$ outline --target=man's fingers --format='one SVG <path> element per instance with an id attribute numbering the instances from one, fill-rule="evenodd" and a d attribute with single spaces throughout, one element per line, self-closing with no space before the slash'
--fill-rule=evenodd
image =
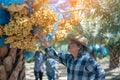
<path id="1" fill-rule="evenodd" d="M 46 37 L 44 33 L 40 33 L 39 35 L 39 39 L 43 41 L 46 41 L 45 37 Z"/>

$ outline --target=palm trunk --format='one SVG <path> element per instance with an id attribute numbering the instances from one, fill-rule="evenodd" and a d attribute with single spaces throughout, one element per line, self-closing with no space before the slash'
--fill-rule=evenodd
<path id="1" fill-rule="evenodd" d="M 14 48 L 0 47 L 0 80 L 25 80 L 25 68 L 24 61 L 25 63 L 23 52 L 24 54 L 24 50 L 19 50 L 21 49 Z"/>
<path id="2" fill-rule="evenodd" d="M 110 55 L 110 68 L 114 69 L 115 68 L 119 66 L 119 55 L 117 51 L 115 50 L 113 49 L 115 48 L 109 47 Z"/>

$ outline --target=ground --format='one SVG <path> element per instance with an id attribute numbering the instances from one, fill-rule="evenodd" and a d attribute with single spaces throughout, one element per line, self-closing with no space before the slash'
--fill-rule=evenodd
<path id="1" fill-rule="evenodd" d="M 120 80 L 120 67 L 119 67 L 115 69 L 109 69 L 109 59 L 108 58 L 104 58 L 100 60 L 98 60 L 98 61 L 105 70 L 106 72 L 106 79 L 104 80 Z M 26 65 L 26 80 L 35 80 L 34 73 L 33 74 L 33 69 L 34 63 L 32 62 L 33 63 L 28 63 L 24 64 Z M 66 73 L 66 69 L 63 65 L 59 64 L 58 64 L 60 69 L 62 73 L 60 79 L 58 80 L 67 80 Z M 47 76 L 46 75 L 44 71 L 44 73 L 43 80 L 47 80 Z"/>

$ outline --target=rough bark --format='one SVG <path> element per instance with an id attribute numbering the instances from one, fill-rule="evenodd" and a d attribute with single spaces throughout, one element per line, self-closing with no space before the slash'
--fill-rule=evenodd
<path id="1" fill-rule="evenodd" d="M 110 53 L 110 68 L 115 69 L 113 68 L 119 67 L 119 54 L 118 53 L 114 48 L 110 47 L 109 49 Z"/>
<path id="2" fill-rule="evenodd" d="M 14 48 L 0 47 L 0 80 L 25 80 L 25 69 L 24 60 L 25 62 L 24 57 L 24 53 L 23 55 L 24 51 L 25 50 L 19 50 L 21 49 Z"/>

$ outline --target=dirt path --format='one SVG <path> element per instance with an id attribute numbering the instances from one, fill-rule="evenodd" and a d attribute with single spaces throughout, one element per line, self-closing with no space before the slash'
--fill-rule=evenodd
<path id="1" fill-rule="evenodd" d="M 106 79 L 104 80 L 120 80 L 120 67 L 112 70 L 110 69 L 109 68 L 109 60 L 107 58 L 103 58 L 105 59 L 99 60 L 99 62 L 105 70 L 106 72 Z M 34 63 L 26 63 L 26 80 L 35 80 L 33 70 Z M 62 73 L 62 74 L 59 80 L 67 80 L 66 73 L 66 69 L 63 65 L 59 64 L 59 67 Z M 47 80 L 47 77 L 44 71 L 44 75 L 43 80 Z"/>
<path id="2" fill-rule="evenodd" d="M 113 69 L 109 69 L 109 59 L 105 58 L 101 60 L 99 60 L 99 62 L 104 69 L 105 69 L 106 73 L 106 79 L 104 80 L 120 80 L 120 66 L 117 68 Z"/>
<path id="3" fill-rule="evenodd" d="M 33 69 L 34 63 L 26 63 L 26 80 L 35 80 Z M 66 69 L 63 65 L 59 64 L 59 68 L 62 73 L 60 79 L 58 80 L 67 80 L 66 73 Z M 48 80 L 46 74 L 45 73 L 47 72 L 44 72 L 43 80 Z"/>

